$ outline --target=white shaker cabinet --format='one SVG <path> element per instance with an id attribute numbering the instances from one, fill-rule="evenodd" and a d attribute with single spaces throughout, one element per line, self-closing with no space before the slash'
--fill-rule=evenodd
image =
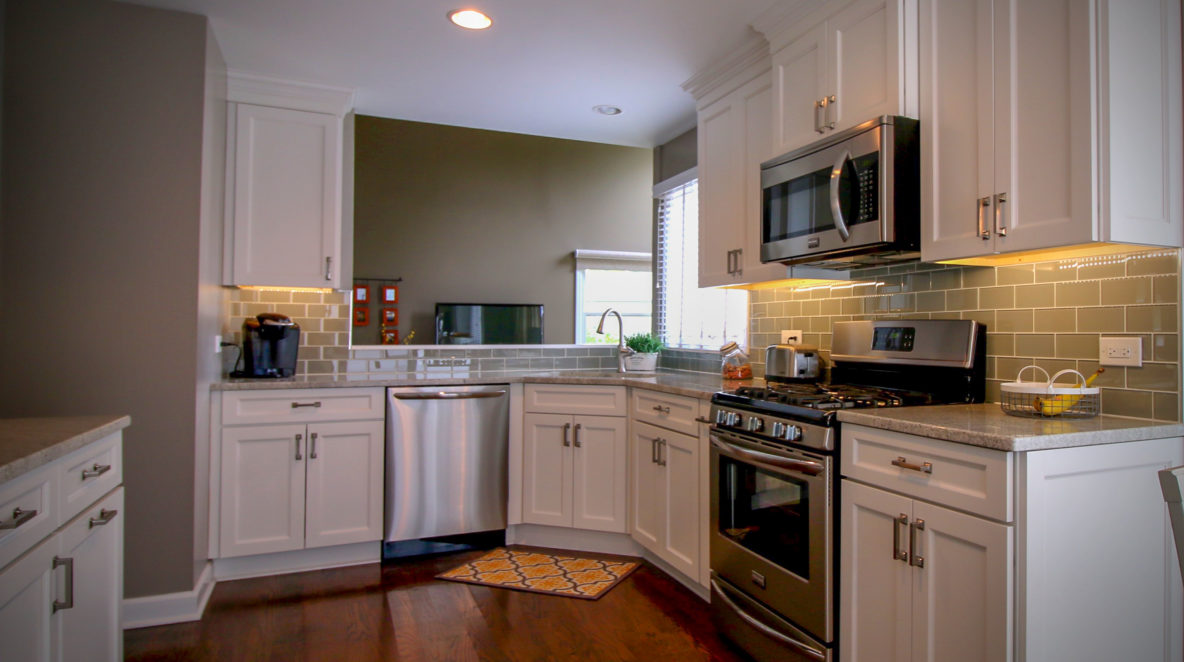
<path id="1" fill-rule="evenodd" d="M 253 285 L 344 289 L 352 282 L 352 162 L 352 124 L 344 117 L 352 100 L 352 92 L 327 88 L 305 88 L 291 85 L 281 86 L 263 79 L 230 77 L 223 281 L 227 285 Z M 273 92 L 280 87 L 294 91 L 278 96 Z"/>
<path id="2" fill-rule="evenodd" d="M 1180 4 L 1164 0 L 1090 1 L 1060 3 L 977 0 L 924 0 L 920 1 L 922 193 L 922 260 L 931 261 L 1104 242 L 1181 246 L 1181 98 Z"/>
<path id="3" fill-rule="evenodd" d="M 915 0 L 857 0 L 823 10 L 795 23 L 788 33 L 768 35 L 772 46 L 773 94 L 773 142 L 778 153 L 787 152 L 880 115 L 905 115 L 915 118 L 917 111 Z"/>
<path id="4" fill-rule="evenodd" d="M 630 500 L 633 517 L 632 537 L 638 542 L 692 580 L 698 582 L 701 567 L 700 544 L 704 496 L 700 492 L 699 468 L 702 451 L 698 437 L 660 428 L 634 420 L 631 427 L 630 440 L 630 459 L 632 472 Z"/>

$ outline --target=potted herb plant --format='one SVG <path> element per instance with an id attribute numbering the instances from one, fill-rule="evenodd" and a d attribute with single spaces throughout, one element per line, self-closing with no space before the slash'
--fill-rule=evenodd
<path id="1" fill-rule="evenodd" d="M 625 358 L 626 369 L 630 371 L 651 372 L 656 370 L 658 354 L 664 347 L 663 341 L 651 333 L 639 333 L 625 337 L 625 345 L 636 353 Z"/>

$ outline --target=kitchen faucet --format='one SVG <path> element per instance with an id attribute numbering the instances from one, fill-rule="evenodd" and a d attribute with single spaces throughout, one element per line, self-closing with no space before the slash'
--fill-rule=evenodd
<path id="1" fill-rule="evenodd" d="M 636 353 L 633 349 L 624 346 L 623 322 L 619 313 L 614 309 L 610 307 L 601 316 L 596 332 L 602 335 L 605 333 L 604 328 L 605 319 L 610 313 L 617 317 L 618 325 L 618 373 L 626 373 L 625 358 Z"/>

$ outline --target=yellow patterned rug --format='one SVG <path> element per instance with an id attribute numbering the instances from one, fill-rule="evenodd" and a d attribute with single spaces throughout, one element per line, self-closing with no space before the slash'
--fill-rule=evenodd
<path id="1" fill-rule="evenodd" d="M 436 576 L 440 579 L 586 599 L 598 599 L 640 565 L 636 562 L 573 557 L 544 551 L 498 548 L 477 559 Z"/>

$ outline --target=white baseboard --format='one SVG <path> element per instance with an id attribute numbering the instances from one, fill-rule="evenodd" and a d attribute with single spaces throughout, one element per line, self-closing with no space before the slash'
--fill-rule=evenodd
<path id="1" fill-rule="evenodd" d="M 126 599 L 122 602 L 123 615 L 123 630 L 132 629 L 200 620 L 215 584 L 212 562 L 206 562 L 193 590 L 174 593 Z"/>
<path id="2" fill-rule="evenodd" d="M 219 581 L 257 577 L 334 568 L 380 562 L 382 558 L 382 544 L 378 541 L 250 556 L 215 559 L 214 564 L 214 578 Z"/>

